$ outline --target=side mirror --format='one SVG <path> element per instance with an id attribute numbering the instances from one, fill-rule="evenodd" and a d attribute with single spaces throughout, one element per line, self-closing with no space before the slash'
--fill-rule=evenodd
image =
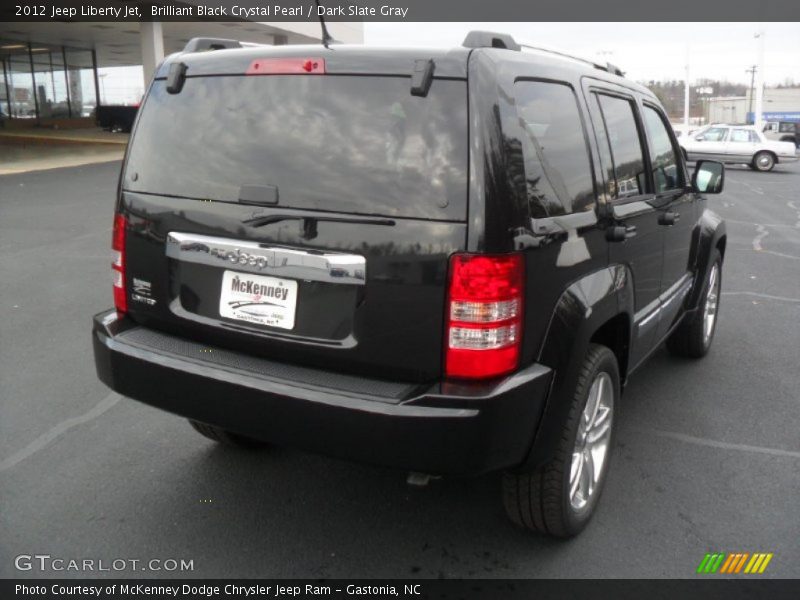
<path id="1" fill-rule="evenodd" d="M 710 194 L 718 194 L 722 192 L 724 184 L 724 166 L 721 162 L 706 160 L 701 160 L 696 163 L 695 170 L 692 177 L 692 185 L 698 192 Z"/>

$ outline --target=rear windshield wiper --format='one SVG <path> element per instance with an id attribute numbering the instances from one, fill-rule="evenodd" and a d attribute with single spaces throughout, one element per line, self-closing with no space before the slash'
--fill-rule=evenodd
<path id="1" fill-rule="evenodd" d="M 302 238 L 309 240 L 317 237 L 317 222 L 339 222 L 343 223 L 385 226 L 393 226 L 397 223 L 391 219 L 371 219 L 365 218 L 343 217 L 309 216 L 305 215 L 271 215 L 267 216 L 257 217 L 242 221 L 243 224 L 256 228 L 287 220 L 301 220 L 303 224 Z"/>

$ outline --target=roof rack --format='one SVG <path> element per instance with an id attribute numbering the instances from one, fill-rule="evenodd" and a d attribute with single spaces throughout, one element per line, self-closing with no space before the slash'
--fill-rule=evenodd
<path id="1" fill-rule="evenodd" d="M 232 48 L 239 48 L 243 47 L 242 43 L 238 40 L 215 38 L 196 37 L 189 40 L 183 50 L 184 53 L 200 52 L 204 51 L 225 49 Z"/>
<path id="2" fill-rule="evenodd" d="M 593 67 L 624 78 L 624 72 L 618 67 L 610 63 L 604 65 L 591 60 L 554 49 L 520 43 L 516 42 L 512 36 L 508 34 L 485 31 L 470 31 L 461 46 L 471 48 L 497 48 L 506 49 L 514 51 L 520 51 L 527 49 L 548 53 L 578 61 L 589 65 Z"/>

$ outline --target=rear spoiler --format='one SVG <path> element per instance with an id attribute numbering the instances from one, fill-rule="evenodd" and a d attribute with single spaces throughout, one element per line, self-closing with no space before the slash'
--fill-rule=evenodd
<path id="1" fill-rule="evenodd" d="M 241 42 L 237 40 L 217 38 L 196 37 L 189 40 L 183 50 L 183 53 L 190 53 L 233 48 L 242 48 L 243 46 Z"/>

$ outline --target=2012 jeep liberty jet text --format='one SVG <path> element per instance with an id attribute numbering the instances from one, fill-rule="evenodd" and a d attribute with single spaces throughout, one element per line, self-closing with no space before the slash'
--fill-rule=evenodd
<path id="1" fill-rule="evenodd" d="M 672 353 L 696 358 L 706 354 L 714 336 L 726 239 L 724 222 L 708 209 L 702 194 L 722 191 L 722 164 L 701 160 L 690 177 L 666 115 L 652 92 L 625 79 L 618 69 L 522 46 L 507 35 L 473 31 L 461 47 L 445 51 L 334 46 L 242 47 L 235 41 L 196 39 L 160 65 L 140 110 L 121 173 L 113 231 L 114 309 L 94 317 L 93 342 L 98 377 L 118 393 L 187 417 L 198 432 L 217 441 L 238 445 L 279 444 L 426 474 L 466 475 L 503 470 L 503 502 L 510 518 L 523 527 L 563 538 L 580 532 L 594 511 L 607 473 L 621 391 L 629 377 L 664 340 Z"/>

